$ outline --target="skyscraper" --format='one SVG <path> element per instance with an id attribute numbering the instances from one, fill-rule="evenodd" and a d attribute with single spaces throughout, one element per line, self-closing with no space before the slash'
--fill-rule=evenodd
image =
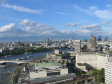
<path id="1" fill-rule="evenodd" d="M 75 46 L 75 52 L 81 52 L 81 41 L 79 40 L 74 40 L 74 42 L 73 42 Z"/>
<path id="2" fill-rule="evenodd" d="M 90 40 L 91 44 L 91 48 L 92 50 L 96 50 L 96 43 L 97 45 L 96 41 L 96 37 L 92 35 Z"/>
<path id="3" fill-rule="evenodd" d="M 101 35 L 98 36 L 98 41 L 99 41 L 103 40 L 101 39 Z"/>

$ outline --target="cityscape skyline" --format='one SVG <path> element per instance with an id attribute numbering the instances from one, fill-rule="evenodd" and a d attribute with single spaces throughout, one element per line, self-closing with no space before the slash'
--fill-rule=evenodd
<path id="1" fill-rule="evenodd" d="M 94 0 L 85 0 L 87 1 L 82 0 L 76 1 L 78 0 L 58 0 L 54 1 L 50 0 L 31 0 L 33 1 L 27 0 L 23 0 L 19 1 L 15 0 L 16 1 L 10 0 L 0 0 L 0 23 L 1 21 L 0 28 L 0 40 L 6 40 L 10 41 L 21 40 L 33 40 L 37 39 L 39 40 L 45 38 L 61 39 L 63 38 L 67 39 L 71 38 L 82 39 L 89 38 L 91 35 L 92 34 L 96 36 L 101 35 L 102 37 L 106 37 L 106 36 L 110 38 L 112 37 L 111 26 L 112 28 L 111 22 L 112 24 L 111 18 L 112 18 L 111 14 L 112 14 L 111 8 L 112 10 L 112 1 L 110 0 L 98 0 L 100 1 Z M 98 4 L 101 3 L 103 4 Z"/>

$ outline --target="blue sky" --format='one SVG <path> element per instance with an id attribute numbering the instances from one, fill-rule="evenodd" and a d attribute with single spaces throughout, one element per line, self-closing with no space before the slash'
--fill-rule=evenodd
<path id="1" fill-rule="evenodd" d="M 112 35 L 111 29 L 112 25 L 112 0 L 0 0 L 0 38 L 3 39 L 7 39 L 7 38 L 12 40 L 16 38 L 16 40 L 25 39 L 29 40 L 28 39 L 32 40 L 36 38 L 80 38 L 84 38 L 88 37 L 92 34 L 96 35 L 97 36 L 99 35 L 111 37 Z"/>

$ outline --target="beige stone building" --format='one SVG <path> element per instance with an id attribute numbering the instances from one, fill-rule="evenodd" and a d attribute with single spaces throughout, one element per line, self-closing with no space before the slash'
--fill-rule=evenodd
<path id="1" fill-rule="evenodd" d="M 105 64 L 107 60 L 109 57 L 109 55 L 105 54 L 98 53 L 94 52 L 79 52 L 81 53 L 77 53 L 76 58 L 76 67 L 84 71 L 86 71 L 90 69 L 94 68 L 99 70 L 105 67 Z"/>

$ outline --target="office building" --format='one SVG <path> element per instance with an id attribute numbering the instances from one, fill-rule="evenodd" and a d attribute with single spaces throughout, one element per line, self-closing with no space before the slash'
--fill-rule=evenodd
<path id="1" fill-rule="evenodd" d="M 105 67 L 105 64 L 108 59 L 110 55 L 106 54 L 99 53 L 93 52 L 79 52 L 78 54 L 77 52 L 76 59 L 76 67 L 80 69 L 80 70 L 87 71 L 93 69 L 98 69 L 99 70 Z"/>
<path id="2" fill-rule="evenodd" d="M 108 84 L 112 84 L 112 58 L 109 58 L 105 64 L 105 83 Z"/>
<path id="3" fill-rule="evenodd" d="M 91 36 L 90 43 L 91 41 L 91 49 L 94 51 L 96 51 L 96 37 L 95 36 Z"/>
<path id="4" fill-rule="evenodd" d="M 75 52 L 81 52 L 81 40 L 74 40 L 73 45 L 74 43 L 75 48 Z"/>

